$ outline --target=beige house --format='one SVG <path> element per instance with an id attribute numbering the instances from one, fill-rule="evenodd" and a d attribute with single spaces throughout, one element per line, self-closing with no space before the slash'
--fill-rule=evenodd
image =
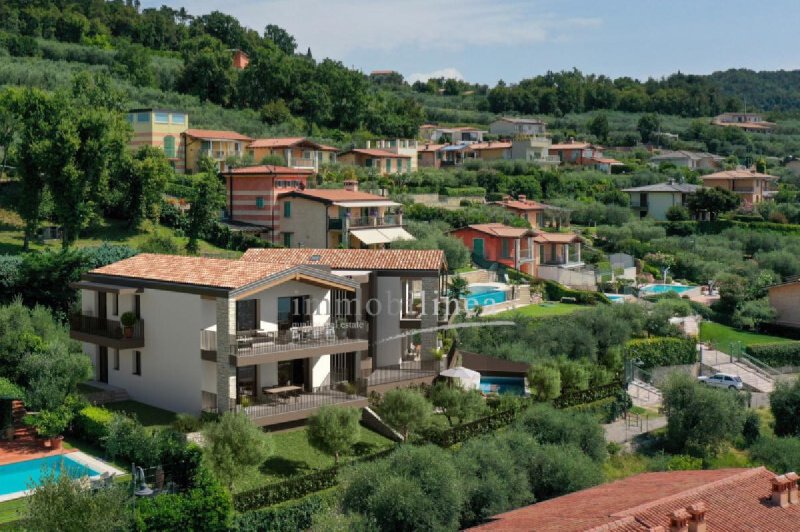
<path id="1" fill-rule="evenodd" d="M 795 278 L 783 283 L 769 287 L 768 292 L 769 303 L 777 312 L 775 323 L 789 327 L 800 328 L 800 279 Z"/>
<path id="2" fill-rule="evenodd" d="M 417 140 L 405 139 L 393 139 L 387 140 L 366 141 L 366 148 L 370 149 L 374 148 L 395 154 L 399 156 L 409 156 L 411 165 L 410 170 L 412 173 L 418 169 L 418 151 L 419 145 Z"/>
<path id="3" fill-rule="evenodd" d="M 184 149 L 185 151 L 183 132 L 189 127 L 189 118 L 187 113 L 172 110 L 147 108 L 129 110 L 126 117 L 133 130 L 133 137 L 130 142 L 131 149 L 135 150 L 144 145 L 157 147 L 163 150 L 175 170 L 179 173 L 184 173 L 185 169 Z"/>
<path id="4" fill-rule="evenodd" d="M 528 118 L 506 117 L 502 117 L 490 123 L 489 128 L 489 133 L 503 137 L 528 136 L 539 136 L 546 134 L 546 123 L 538 119 Z"/>
<path id="5" fill-rule="evenodd" d="M 724 157 L 706 152 L 696 152 L 684 150 L 670 151 L 665 150 L 650 158 L 650 163 L 657 165 L 668 163 L 680 167 L 686 167 L 693 170 L 698 169 L 715 169 L 720 167 L 724 161 Z"/>
<path id="6" fill-rule="evenodd" d="M 408 173 L 412 171 L 412 157 L 409 155 L 396 153 L 382 149 L 362 149 L 354 148 L 339 154 L 338 161 L 342 164 L 356 166 L 368 169 L 375 169 L 379 174 L 384 175 L 403 173 Z M 416 154 L 413 159 L 416 164 Z"/>
<path id="7" fill-rule="evenodd" d="M 515 160 L 522 160 L 543 166 L 553 168 L 558 166 L 561 162 L 560 158 L 556 155 L 550 155 L 549 152 L 552 143 L 550 139 L 545 137 L 528 137 L 526 138 L 516 138 L 511 141 L 511 158 Z"/>
<path id="8" fill-rule="evenodd" d="M 335 163 L 337 148 L 317 143 L 303 137 L 294 137 L 290 138 L 274 138 L 256 139 L 247 146 L 247 153 L 252 157 L 255 164 L 259 164 L 267 156 L 274 155 L 282 157 L 287 167 L 299 169 L 310 169 L 317 173 L 322 165 Z"/>
<path id="9" fill-rule="evenodd" d="M 667 212 L 672 206 L 686 206 L 688 197 L 700 188 L 698 185 L 670 182 L 625 189 L 621 191 L 628 194 L 631 208 L 639 213 L 639 218 L 650 217 L 659 221 L 665 221 Z"/>
<path id="10" fill-rule="evenodd" d="M 199 161 L 202 156 L 209 157 L 216 161 L 219 171 L 223 172 L 229 170 L 225 160 L 231 157 L 242 157 L 245 153 L 245 149 L 254 139 L 233 131 L 193 129 L 187 129 L 182 133 L 183 143 L 185 147 L 184 164 L 187 173 L 195 173 L 199 171 Z"/>
<path id="11" fill-rule="evenodd" d="M 731 191 L 739 195 L 745 205 L 751 205 L 759 203 L 770 197 L 775 191 L 772 185 L 780 177 L 757 172 L 750 169 L 737 169 L 713 173 L 701 177 L 704 186 L 720 188 Z"/>

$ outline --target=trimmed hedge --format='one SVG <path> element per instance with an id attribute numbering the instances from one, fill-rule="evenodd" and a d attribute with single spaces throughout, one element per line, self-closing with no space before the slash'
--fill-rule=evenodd
<path id="1" fill-rule="evenodd" d="M 576 390 L 563 393 L 551 402 L 555 408 L 563 409 L 591 403 L 603 399 L 610 397 L 615 397 L 618 392 L 626 388 L 619 379 L 618 381 L 584 390 Z"/>
<path id="2" fill-rule="evenodd" d="M 630 397 L 624 389 L 618 388 L 617 392 L 614 396 L 610 396 L 599 400 L 584 404 L 567 407 L 563 410 L 587 413 L 594 415 L 600 418 L 602 423 L 608 423 L 612 422 L 618 418 L 633 405 Z"/>
<path id="3" fill-rule="evenodd" d="M 440 431 L 429 431 L 425 436 L 425 441 L 435 444 L 441 447 L 448 447 L 475 437 L 490 433 L 513 422 L 519 414 L 521 410 L 506 410 L 506 411 L 495 413 L 468 423 L 455 426 L 451 428 Z"/>
<path id="4" fill-rule="evenodd" d="M 314 515 L 322 511 L 325 507 L 322 497 L 315 495 L 306 498 L 298 502 L 281 506 L 244 512 L 235 516 L 231 529 L 237 532 L 257 532 L 267 530 L 277 532 L 294 532 L 298 530 L 307 530 L 311 528 Z"/>
<path id="5" fill-rule="evenodd" d="M 107 437 L 107 428 L 113 417 L 113 412 L 104 408 L 97 406 L 88 406 L 79 411 L 74 421 L 74 427 L 77 433 L 88 442 L 94 442 L 102 446 L 103 438 Z"/>
<path id="6" fill-rule="evenodd" d="M 659 338 L 636 339 L 628 341 L 623 348 L 623 354 L 626 359 L 637 361 L 640 366 L 646 369 L 659 366 L 666 366 L 686 364 L 692 364 L 697 361 L 696 340 L 689 338 L 667 337 L 657 337 Z"/>
<path id="7" fill-rule="evenodd" d="M 444 191 L 447 196 L 453 197 L 457 197 L 461 196 L 466 197 L 485 197 L 486 193 L 486 189 L 482 187 L 445 187 Z"/>
<path id="8" fill-rule="evenodd" d="M 746 352 L 751 356 L 764 363 L 771 366 L 800 366 L 800 342 L 792 342 L 788 343 L 778 343 L 751 345 L 746 348 Z"/>
<path id="9" fill-rule="evenodd" d="M 544 280 L 544 291 L 549 301 L 560 301 L 561 298 L 568 297 L 574 298 L 577 303 L 582 304 L 594 304 L 601 303 L 610 304 L 610 301 L 604 293 L 571 289 L 551 280 Z"/>

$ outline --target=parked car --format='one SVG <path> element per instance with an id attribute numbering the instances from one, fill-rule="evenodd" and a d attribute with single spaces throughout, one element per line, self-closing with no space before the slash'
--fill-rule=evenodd
<path id="1" fill-rule="evenodd" d="M 742 379 L 737 375 L 722 373 L 717 373 L 711 376 L 702 376 L 698 377 L 699 382 L 710 386 L 738 390 L 742 390 L 744 386 Z"/>

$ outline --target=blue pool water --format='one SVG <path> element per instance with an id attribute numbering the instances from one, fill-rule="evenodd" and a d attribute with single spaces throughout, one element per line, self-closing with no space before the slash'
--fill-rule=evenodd
<path id="1" fill-rule="evenodd" d="M 61 475 L 62 469 L 72 478 L 78 478 L 84 476 L 95 476 L 100 474 L 84 465 L 64 455 L 41 458 L 0 466 L 0 495 L 5 495 L 30 489 L 30 483 L 39 483 L 40 479 L 54 471 L 56 475 Z"/>
<path id="2" fill-rule="evenodd" d="M 504 377 L 482 376 L 480 382 L 480 390 L 485 393 L 493 393 L 508 394 L 522 396 L 525 394 L 524 377 Z"/>
<path id="3" fill-rule="evenodd" d="M 619 303 L 624 302 L 625 298 L 623 295 L 615 294 L 605 294 L 608 299 L 613 303 Z"/>
<path id="4" fill-rule="evenodd" d="M 494 286 L 488 285 L 469 285 L 469 294 L 465 297 L 467 310 L 472 310 L 476 305 L 486 306 L 504 302 L 506 299 L 506 295 L 504 291 L 500 290 Z"/>
<path id="5" fill-rule="evenodd" d="M 645 286 L 640 289 L 640 293 L 647 295 L 656 294 L 662 294 L 671 291 L 673 291 L 679 294 L 692 289 L 696 287 L 692 286 L 684 285 L 652 284 L 651 284 Z"/>

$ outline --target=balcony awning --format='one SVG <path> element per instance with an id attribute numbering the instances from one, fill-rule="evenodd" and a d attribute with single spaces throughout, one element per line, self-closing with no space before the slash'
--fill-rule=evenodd
<path id="1" fill-rule="evenodd" d="M 371 207 L 393 207 L 400 206 L 400 203 L 388 200 L 366 200 L 362 201 L 334 201 L 332 205 L 348 208 Z"/>
<path id="2" fill-rule="evenodd" d="M 413 236 L 402 228 L 396 227 L 389 227 L 385 228 L 363 229 L 355 230 L 351 230 L 350 234 L 354 236 L 359 240 L 366 245 L 383 244 L 398 240 L 414 240 Z"/>
<path id="3" fill-rule="evenodd" d="M 130 287 L 86 281 L 81 281 L 77 282 L 73 282 L 69 284 L 70 288 L 77 289 L 82 289 L 103 292 L 118 294 L 128 294 L 141 293 L 142 289 L 140 288 Z"/>

